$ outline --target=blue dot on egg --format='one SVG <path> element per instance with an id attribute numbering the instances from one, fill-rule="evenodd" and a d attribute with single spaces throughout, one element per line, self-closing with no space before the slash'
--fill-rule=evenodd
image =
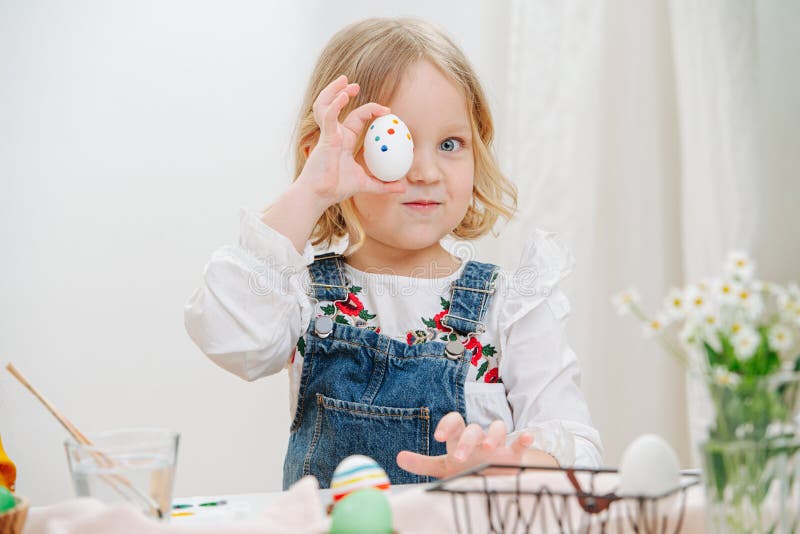
<path id="1" fill-rule="evenodd" d="M 385 152 L 389 149 L 388 148 L 386 145 L 382 145 L 381 147 L 381 151 L 384 152 Z"/>

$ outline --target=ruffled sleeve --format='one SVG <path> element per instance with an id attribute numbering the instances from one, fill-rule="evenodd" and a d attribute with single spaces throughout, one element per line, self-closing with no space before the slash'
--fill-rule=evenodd
<path id="1" fill-rule="evenodd" d="M 588 407 L 580 387 L 580 372 L 576 355 L 566 341 L 565 325 L 570 309 L 569 301 L 558 285 L 574 268 L 574 258 L 562 241 L 555 234 L 537 230 L 526 241 L 519 268 L 499 285 L 504 299 L 499 315 L 501 358 L 499 365 L 514 423 L 512 437 L 525 430 L 534 436 L 534 447 L 553 455 L 562 466 L 578 466 L 596 467 L 602 464 L 602 446 L 598 432 L 592 425 Z"/>
<path id="2" fill-rule="evenodd" d="M 546 301 L 559 318 L 566 316 L 570 310 L 567 298 L 558 289 L 557 285 L 573 271 L 575 262 L 574 258 L 569 250 L 557 234 L 536 229 L 526 240 L 518 269 L 504 280 L 505 293 L 506 297 L 500 319 L 502 329 L 507 329 L 530 311 Z"/>
<path id="3" fill-rule="evenodd" d="M 304 288 L 308 282 L 307 265 L 313 262 L 314 250 L 308 242 L 303 253 L 299 254 L 288 238 L 262 222 L 257 214 L 242 207 L 240 211 L 240 235 L 238 244 L 224 246 L 215 251 L 205 267 L 200 287 L 192 294 L 184 308 L 184 319 L 187 332 L 198 347 L 219 366 L 247 380 L 251 380 L 280 371 L 286 366 L 299 339 L 307 327 L 313 310 Z"/>
<path id="4" fill-rule="evenodd" d="M 310 242 L 306 242 L 303 253 L 299 254 L 287 237 L 262 222 L 258 214 L 243 207 L 239 209 L 240 223 L 240 232 L 239 243 L 240 247 L 258 257 L 270 259 L 274 266 L 302 270 L 314 261 L 314 249 Z"/>

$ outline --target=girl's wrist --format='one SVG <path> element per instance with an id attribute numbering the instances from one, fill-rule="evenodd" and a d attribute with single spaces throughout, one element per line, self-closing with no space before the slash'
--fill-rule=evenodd
<path id="1" fill-rule="evenodd" d="M 261 219 L 263 223 L 282 234 L 291 241 L 298 253 L 303 254 L 306 243 L 313 232 L 320 217 L 328 206 L 305 188 L 303 184 L 294 182 L 281 194 L 280 198 L 263 212 Z"/>
<path id="2" fill-rule="evenodd" d="M 317 193 L 314 188 L 308 185 L 299 179 L 292 183 L 285 193 L 287 197 L 300 200 L 304 206 L 312 211 L 314 217 L 314 221 L 318 220 L 327 209 L 334 203 Z"/>

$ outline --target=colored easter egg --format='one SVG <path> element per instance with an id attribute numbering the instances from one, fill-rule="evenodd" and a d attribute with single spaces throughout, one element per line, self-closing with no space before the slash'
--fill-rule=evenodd
<path id="1" fill-rule="evenodd" d="M 369 171 L 377 178 L 385 182 L 395 181 L 403 178 L 411 167 L 413 159 L 413 141 L 407 126 L 396 115 L 391 114 L 376 118 L 370 126 L 364 141 L 364 158 Z"/>
<path id="2" fill-rule="evenodd" d="M 3 447 L 2 439 L 0 439 L 0 486 L 3 486 L 13 491 L 15 487 L 16 473 L 16 467 L 14 463 L 7 455 Z"/>
<path id="3" fill-rule="evenodd" d="M 392 513 L 388 500 L 382 491 L 372 488 L 367 488 L 352 493 L 337 503 L 332 512 L 330 534 L 389 534 L 393 533 Z"/>
<path id="4" fill-rule="evenodd" d="M 365 488 L 372 488 L 384 491 L 390 487 L 390 481 L 386 473 L 374 459 L 361 455 L 351 455 L 341 461 L 335 470 L 331 482 L 334 503 L 352 493 Z"/>
<path id="5" fill-rule="evenodd" d="M 13 494 L 6 488 L 0 486 L 0 513 L 5 512 L 15 507 L 16 504 L 16 500 Z"/>

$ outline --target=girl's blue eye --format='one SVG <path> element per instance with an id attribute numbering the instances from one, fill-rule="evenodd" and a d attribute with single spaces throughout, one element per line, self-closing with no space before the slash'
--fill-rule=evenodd
<path id="1" fill-rule="evenodd" d="M 440 148 L 444 151 L 451 152 L 456 150 L 462 146 L 462 141 L 456 138 L 448 138 L 440 143 Z"/>

